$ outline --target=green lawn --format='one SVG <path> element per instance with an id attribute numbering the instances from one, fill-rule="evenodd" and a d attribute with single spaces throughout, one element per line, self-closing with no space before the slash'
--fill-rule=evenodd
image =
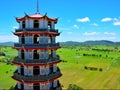
<path id="1" fill-rule="evenodd" d="M 75 49 L 67 48 L 63 48 L 59 50 L 58 49 L 58 54 L 60 55 L 62 60 L 66 60 L 68 62 L 63 62 L 58 66 L 60 67 L 63 74 L 63 75 L 60 79 L 60 80 L 62 84 L 63 88 L 67 88 L 69 84 L 75 84 L 83 88 L 84 89 L 120 89 L 120 57 L 119 59 L 120 53 L 115 51 L 109 52 L 98 51 L 90 50 L 85 50 L 85 47 L 82 47 L 83 48 L 79 51 L 75 51 L 77 50 L 81 47 L 78 47 Z M 84 66 L 100 68 L 104 69 L 103 70 L 101 73 L 99 70 L 95 71 L 87 70 L 84 69 Z M 83 53 L 92 54 L 101 54 L 102 56 L 103 57 L 89 56 L 83 56 Z M 115 49 L 111 46 L 100 46 L 101 49 Z M 97 48 L 99 48 L 98 46 Z M 107 54 L 107 58 L 106 56 Z M 80 54 L 77 54 L 78 53 Z"/>
<path id="2" fill-rule="evenodd" d="M 65 60 L 59 64 L 58 65 L 60 68 L 63 75 L 60 79 L 60 83 L 62 84 L 63 88 L 67 88 L 69 84 L 75 84 L 83 88 L 84 89 L 107 89 L 105 90 L 112 89 L 120 89 L 120 55 L 119 50 L 120 52 L 120 47 L 119 45 L 117 49 L 115 49 L 115 46 L 108 46 L 97 45 L 93 46 L 80 46 L 68 47 L 62 48 L 57 51 L 57 54 L 59 54 L 61 58 L 61 60 Z M 16 68 L 16 66 L 12 65 L 7 65 L 6 63 L 0 62 L 0 89 L 7 89 L 11 87 L 11 86 L 15 86 L 16 83 L 11 77 L 13 73 Z M 7 48 L 3 48 L 4 51 L 6 55 L 6 57 L 1 57 L 0 59 L 12 58 L 15 56 L 17 56 L 17 51 L 12 49 L 13 48 L 9 47 Z M 108 52 L 92 50 L 93 48 L 102 49 L 108 49 L 113 50 Z M 93 70 L 89 70 L 84 68 L 85 66 L 90 67 L 94 67 L 99 69 L 95 71 Z M 101 57 L 97 56 L 83 56 L 83 54 L 92 54 L 101 55 Z M 99 71 L 100 68 L 102 68 L 102 71 Z M 9 73 L 6 73 L 7 72 Z"/>
<path id="3" fill-rule="evenodd" d="M 16 82 L 10 77 L 14 74 L 13 73 L 15 70 L 16 69 L 14 65 L 8 65 L 4 63 L 0 63 L 0 89 L 8 89 L 12 86 L 14 86 Z"/>

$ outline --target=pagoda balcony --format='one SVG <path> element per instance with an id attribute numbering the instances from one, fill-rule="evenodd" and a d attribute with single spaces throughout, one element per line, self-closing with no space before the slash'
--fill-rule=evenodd
<path id="1" fill-rule="evenodd" d="M 62 75 L 59 69 L 58 68 L 57 72 L 54 72 L 48 75 L 38 75 L 30 76 L 26 76 L 19 74 L 17 70 L 15 71 L 13 76 L 11 77 L 14 78 L 16 80 L 20 81 L 24 83 L 25 82 L 44 82 L 50 80 L 48 81 L 53 80 L 60 77 L 61 75 L 62 77 Z"/>
<path id="2" fill-rule="evenodd" d="M 40 29 L 32 28 L 34 29 L 27 28 L 23 28 L 25 29 L 16 29 L 15 32 L 19 32 L 23 31 L 28 32 L 26 31 L 31 32 L 29 31 L 36 32 L 53 32 L 58 33 L 58 29 Z"/>
<path id="3" fill-rule="evenodd" d="M 30 48 L 56 48 L 60 47 L 60 44 L 59 43 L 51 44 L 25 44 L 15 43 L 14 46 L 16 48 L 27 48 L 25 49 Z"/>
<path id="4" fill-rule="evenodd" d="M 57 55 L 55 58 L 51 57 L 50 56 L 47 60 L 45 59 L 39 60 L 41 59 L 28 60 L 30 59 L 24 59 L 24 60 L 17 57 L 15 57 L 13 63 L 18 64 L 32 65 L 39 65 L 37 64 L 41 65 L 52 64 L 61 62 L 60 57 Z"/>
<path id="5" fill-rule="evenodd" d="M 52 87 L 48 90 L 62 90 L 62 89 L 61 85 L 59 81 L 57 81 L 57 86 L 56 87 Z M 21 89 L 18 88 L 17 84 L 16 84 L 14 89 L 17 90 L 23 90 L 23 88 Z M 34 85 L 33 84 L 33 86 L 34 86 Z M 33 90 L 34 90 L 34 89 L 33 88 Z"/>

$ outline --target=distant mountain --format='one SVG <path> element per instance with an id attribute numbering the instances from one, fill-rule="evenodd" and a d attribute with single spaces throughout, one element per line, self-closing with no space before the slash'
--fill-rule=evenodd
<path id="1" fill-rule="evenodd" d="M 61 45 L 67 45 L 65 46 L 69 45 L 73 46 L 74 45 L 120 45 L 120 42 L 114 42 L 106 40 L 97 40 L 95 41 L 90 41 L 80 42 L 72 41 L 60 42 Z M 1 43 L 0 44 L 0 45 L 7 46 L 13 46 L 14 44 L 14 42 L 3 42 Z"/>
<path id="2" fill-rule="evenodd" d="M 0 45 L 5 46 L 13 46 L 14 44 L 14 42 L 13 42 L 9 41 L 11 42 L 0 42 Z"/>
<path id="3" fill-rule="evenodd" d="M 81 42 L 69 41 L 65 42 L 60 42 L 61 45 L 80 45 Z"/>
<path id="4" fill-rule="evenodd" d="M 120 42 L 114 42 L 106 40 L 97 40 L 95 41 L 91 41 L 79 42 L 69 41 L 65 42 L 61 42 L 61 45 L 120 45 Z"/>
<path id="5" fill-rule="evenodd" d="M 96 45 L 112 45 L 116 43 L 111 41 L 105 40 L 100 40 L 98 41 L 87 41 L 83 42 L 83 44 Z"/>
<path id="6" fill-rule="evenodd" d="M 120 42 L 116 42 L 116 45 L 120 45 Z"/>

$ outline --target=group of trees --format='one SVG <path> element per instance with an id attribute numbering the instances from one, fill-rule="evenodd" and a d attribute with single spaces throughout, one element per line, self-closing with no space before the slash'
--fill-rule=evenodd
<path id="1" fill-rule="evenodd" d="M 83 56 L 91 56 L 102 57 L 102 55 L 100 54 L 87 54 L 83 53 Z"/>
<path id="2" fill-rule="evenodd" d="M 101 68 L 94 67 L 90 67 L 84 66 L 84 69 L 88 70 L 92 70 L 97 71 L 97 70 L 102 71 L 104 70 Z"/>
<path id="3" fill-rule="evenodd" d="M 106 49 L 98 49 L 92 48 L 92 50 L 99 51 L 108 52 L 112 52 L 114 50 Z"/>

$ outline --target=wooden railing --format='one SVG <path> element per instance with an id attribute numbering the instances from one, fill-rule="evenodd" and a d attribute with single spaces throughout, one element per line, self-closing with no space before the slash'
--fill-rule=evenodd
<path id="1" fill-rule="evenodd" d="M 41 59 L 43 60 L 37 59 L 32 60 L 26 59 L 21 59 L 17 57 L 15 57 L 13 63 L 17 63 L 30 64 L 45 64 L 54 63 L 61 62 L 59 55 L 55 56 L 57 57 L 50 57 L 47 59 Z"/>
<path id="2" fill-rule="evenodd" d="M 13 78 L 17 79 L 18 80 L 22 80 L 22 82 L 35 82 L 46 81 L 54 79 L 60 77 L 62 75 L 60 71 L 58 70 L 57 72 L 49 74 L 50 75 L 40 75 L 28 76 L 24 76 L 16 72 L 14 73 Z"/>
<path id="3" fill-rule="evenodd" d="M 54 32 L 58 33 L 58 29 L 16 29 L 15 32 L 27 31 L 25 32 L 30 31 L 44 32 L 50 32 L 48 31 L 53 32 Z"/>
<path id="4" fill-rule="evenodd" d="M 56 47 L 60 47 L 60 44 L 59 43 L 51 44 L 24 44 L 16 43 L 15 42 L 14 47 L 19 48 L 21 47 L 26 48 L 48 48 L 51 47 L 49 48 Z"/>

